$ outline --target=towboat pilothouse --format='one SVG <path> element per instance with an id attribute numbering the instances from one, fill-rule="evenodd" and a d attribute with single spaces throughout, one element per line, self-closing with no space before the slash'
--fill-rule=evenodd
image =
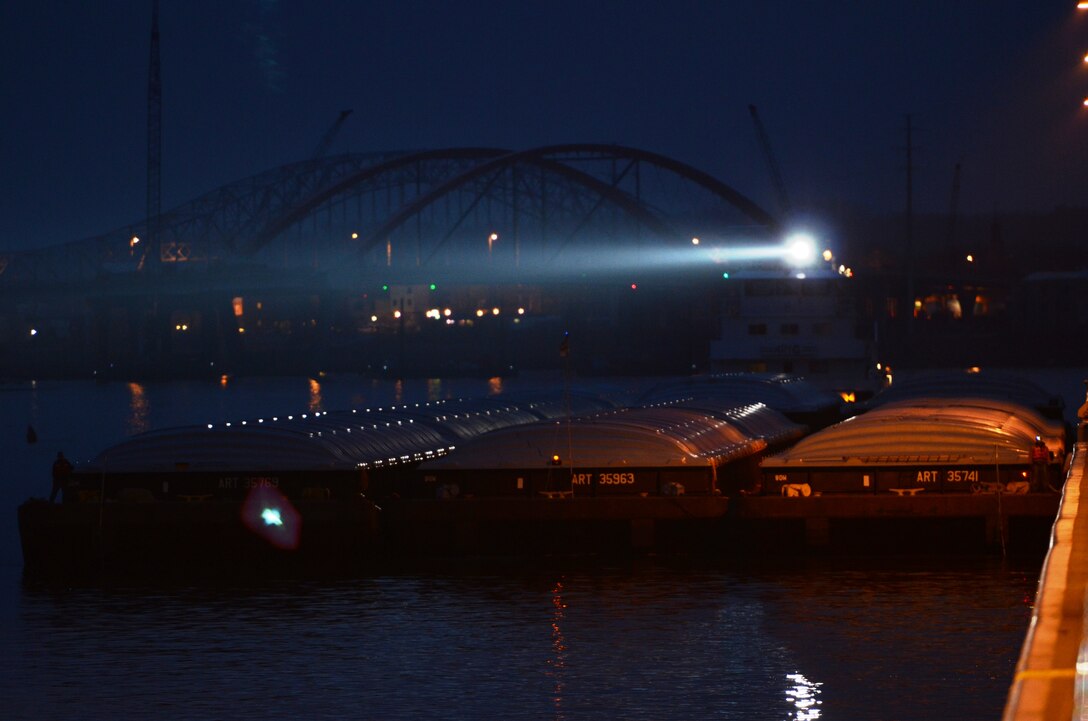
<path id="1" fill-rule="evenodd" d="M 801 376 L 822 388 L 860 399 L 878 390 L 878 380 L 873 373 L 875 362 L 872 334 L 861 319 L 850 277 L 825 268 L 794 270 L 748 270 L 731 273 L 725 281 L 720 337 L 710 345 L 710 365 L 714 372 L 782 373 Z"/>

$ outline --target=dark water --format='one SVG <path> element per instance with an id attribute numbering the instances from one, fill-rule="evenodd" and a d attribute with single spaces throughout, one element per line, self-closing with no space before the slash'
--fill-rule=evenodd
<path id="1" fill-rule="evenodd" d="M 998 719 L 1028 622 L 1041 560 L 982 557 L 757 559 L 727 561 L 657 558 L 617 561 L 565 560 L 437 563 L 333 580 L 255 580 L 219 585 L 115 585 L 93 588 L 44 588 L 23 582 L 14 509 L 27 497 L 49 493 L 49 466 L 58 449 L 79 460 L 132 432 L 181 423 L 212 422 L 260 414 L 502 392 L 521 384 L 421 381 L 400 385 L 345 378 L 134 385 L 73 383 L 11 384 L 0 390 L 3 514 L 0 527 L 0 714 L 5 719 L 71 718 L 652 719 Z M 34 424 L 39 443 L 26 444 L 26 424 Z M 1072 373 L 1070 399 L 1081 391 L 1079 375 Z"/>

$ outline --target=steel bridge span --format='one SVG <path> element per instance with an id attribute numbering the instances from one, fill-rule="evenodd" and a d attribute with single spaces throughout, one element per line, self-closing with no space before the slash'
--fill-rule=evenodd
<path id="1" fill-rule="evenodd" d="M 666 271 L 681 270 L 676 279 L 690 289 L 689 266 L 672 267 L 673 260 L 707 261 L 709 249 L 774 236 L 778 220 L 745 195 L 701 170 L 653 152 L 615 145 L 569 144 L 515 151 L 495 148 L 461 148 L 381 154 L 347 154 L 292 163 L 221 187 L 157 216 L 90 238 L 38 250 L 0 254 L 0 333 L 10 351 L 0 356 L 0 369 L 19 373 L 18 365 L 56 365 L 49 357 L 81 358 L 80 368 L 136 367 L 225 366 L 234 358 L 276 347 L 273 331 L 303 345 L 357 333 L 372 346 L 391 331 L 398 339 L 400 362 L 417 352 L 410 343 L 431 313 L 447 313 L 441 323 L 485 324 L 478 311 L 521 314 L 526 325 L 582 314 L 571 303 L 616 306 L 617 300 L 601 289 L 627 287 Z"/>

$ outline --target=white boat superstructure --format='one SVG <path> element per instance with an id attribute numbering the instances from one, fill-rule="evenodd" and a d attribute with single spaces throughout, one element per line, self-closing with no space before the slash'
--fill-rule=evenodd
<path id="1" fill-rule="evenodd" d="M 720 337 L 711 344 L 710 361 L 712 370 L 719 372 L 783 373 L 802 376 L 814 384 L 830 390 L 872 392 L 876 383 L 874 352 L 870 329 L 860 327 L 857 300 L 851 288 L 852 279 L 828 269 L 816 269 L 803 272 L 782 270 L 754 270 L 731 273 L 726 282 Z"/>

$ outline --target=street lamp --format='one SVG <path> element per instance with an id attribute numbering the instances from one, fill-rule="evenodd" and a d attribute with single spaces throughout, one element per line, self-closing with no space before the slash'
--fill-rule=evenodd
<path id="1" fill-rule="evenodd" d="M 488 255 L 489 263 L 491 258 L 492 253 L 493 245 L 499 238 L 499 236 L 496 232 L 492 232 L 488 237 Z"/>

